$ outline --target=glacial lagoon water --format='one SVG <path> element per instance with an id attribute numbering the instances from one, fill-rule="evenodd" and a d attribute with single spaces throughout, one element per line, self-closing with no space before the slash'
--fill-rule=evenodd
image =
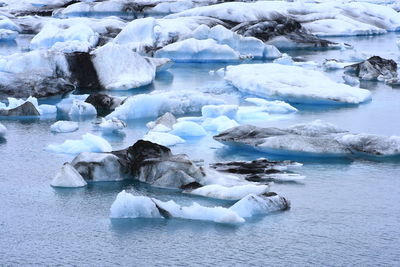
<path id="1" fill-rule="evenodd" d="M 54 134 L 48 129 L 55 119 L 1 120 L 8 129 L 7 138 L 0 141 L 0 265 L 73 266 L 239 266 L 271 266 L 398 266 L 400 255 L 400 160 L 378 161 L 355 159 L 322 160 L 287 157 L 305 164 L 295 171 L 307 177 L 302 183 L 275 183 L 271 189 L 288 198 L 293 205 L 290 210 L 252 219 L 241 225 L 227 225 L 201 221 L 144 219 L 109 220 L 109 209 L 117 194 L 122 190 L 156 197 L 162 200 L 172 199 L 181 204 L 188 205 L 194 201 L 210 206 L 218 205 L 229 206 L 231 202 L 184 195 L 176 191 L 159 189 L 132 182 L 93 183 L 82 189 L 54 189 L 48 184 L 64 162 L 72 160 L 73 156 L 47 152 L 43 148 L 50 143 L 60 143 L 67 139 L 77 139 L 86 132 L 94 132 L 91 120 L 80 121 L 80 130 L 66 134 Z M 380 83 L 367 82 L 360 85 L 372 91 L 373 100 L 358 107 L 322 107 L 298 106 L 300 113 L 256 123 L 262 126 L 284 126 L 320 119 L 352 131 L 389 135 L 400 135 L 400 90 Z M 208 71 L 218 69 L 225 64 L 176 64 L 167 72 L 159 75 L 153 85 L 142 89 L 114 93 L 121 95 L 149 92 L 153 90 L 183 90 L 188 89 L 220 91 L 231 90 L 218 75 L 210 75 Z M 225 147 L 207 136 L 172 148 L 173 152 L 186 153 L 194 160 L 204 160 L 205 164 L 216 161 L 243 159 L 249 160 L 261 157 L 283 159 L 253 151 Z M 399 51 L 395 43 L 396 33 L 373 37 L 329 38 L 353 44 L 358 50 L 399 60 Z M 126 148 L 146 133 L 145 120 L 129 122 L 124 135 L 104 136 L 115 149 Z M 350 59 L 356 50 L 336 50 L 322 51 L 298 50 L 287 52 L 293 56 L 302 56 L 306 59 L 321 62 L 326 58 Z M 341 80 L 340 71 L 327 72 L 334 79 Z M 59 99 L 48 99 L 45 103 L 56 103 Z"/>

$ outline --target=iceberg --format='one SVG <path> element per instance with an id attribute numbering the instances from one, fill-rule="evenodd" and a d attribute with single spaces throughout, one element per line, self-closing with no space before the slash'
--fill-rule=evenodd
<path id="1" fill-rule="evenodd" d="M 77 122 L 67 121 L 58 121 L 56 122 L 50 126 L 51 131 L 57 133 L 64 133 L 73 132 L 79 129 L 79 126 Z"/>
<path id="2" fill-rule="evenodd" d="M 65 143 L 59 144 L 51 144 L 46 147 L 46 150 L 57 153 L 76 154 L 83 152 L 111 152 L 112 148 L 110 144 L 104 139 L 98 136 L 88 133 L 83 135 L 81 140 L 67 140 L 63 142 Z"/>
<path id="3" fill-rule="evenodd" d="M 343 84 L 339 84 L 331 80 L 320 72 L 299 67 L 272 63 L 268 64 L 244 64 L 236 66 L 228 66 L 225 75 L 225 80 L 229 83 L 236 87 L 239 91 L 270 99 L 278 99 L 296 103 L 329 104 L 359 104 L 367 101 L 371 99 L 371 95 L 368 90 L 356 88 Z"/>
<path id="4" fill-rule="evenodd" d="M 362 80 L 372 80 L 387 81 L 392 79 L 396 79 L 398 77 L 397 68 L 397 63 L 393 60 L 385 59 L 378 56 L 373 56 L 366 60 L 359 63 L 353 64 L 345 67 L 345 72 L 353 74 L 358 77 Z"/>
<path id="5" fill-rule="evenodd" d="M 61 169 L 56 175 L 52 181 L 50 186 L 57 187 L 74 188 L 79 187 L 83 187 L 87 185 L 86 181 L 83 178 L 75 168 L 69 163 L 64 163 L 64 164 Z"/>
<path id="6" fill-rule="evenodd" d="M 237 202 L 229 208 L 222 207 L 218 206 L 214 207 L 205 207 L 195 202 L 189 206 L 182 206 L 171 200 L 166 202 L 157 199 L 144 196 L 136 196 L 124 190 L 118 194 L 110 209 L 110 218 L 116 219 L 119 218 L 154 218 L 165 219 L 176 218 L 194 220 L 212 221 L 218 223 L 227 223 L 231 224 L 244 223 L 246 218 L 258 215 L 265 215 L 269 213 L 281 210 L 285 210 L 290 208 L 290 202 L 284 198 L 274 193 L 265 193 L 261 195 L 249 194 Z"/>
<path id="7" fill-rule="evenodd" d="M 122 190 L 117 196 L 110 209 L 110 218 L 177 218 L 195 220 L 200 220 L 211 221 L 219 223 L 243 223 L 244 219 L 237 215 L 234 211 L 221 207 L 206 207 L 202 206 L 197 203 L 194 203 L 190 206 L 181 206 L 173 201 L 164 202 L 156 199 L 143 196 L 135 196 Z"/>
<path id="8" fill-rule="evenodd" d="M 119 45 L 111 43 L 109 43 L 97 49 L 93 52 L 93 59 L 92 57 L 93 64 L 96 70 L 101 84 L 105 89 L 112 90 L 125 90 L 150 84 L 155 77 L 156 69 L 156 65 L 151 58 L 145 58 L 130 49 L 126 46 Z"/>
<path id="9" fill-rule="evenodd" d="M 214 136 L 214 139 L 228 145 L 244 145 L 252 147 L 260 151 L 273 154 L 292 155 L 296 155 L 302 157 L 386 157 L 400 156 L 400 136 L 383 136 L 368 134 L 352 134 L 331 124 L 317 120 L 310 123 L 298 124 L 284 129 L 274 128 L 261 128 L 254 126 L 244 125 L 233 128 Z"/>
<path id="10" fill-rule="evenodd" d="M 17 53 L 7 56 L 0 56 L 0 95 L 7 96 L 11 95 L 19 98 L 32 96 L 37 97 L 45 97 L 59 95 L 76 89 L 69 79 L 71 74 L 70 73 L 68 63 L 63 53 L 53 51 L 39 50 L 23 53 Z"/>
<path id="11" fill-rule="evenodd" d="M 216 104 L 225 104 L 225 101 L 217 97 L 194 91 L 179 92 L 173 91 L 168 92 L 154 91 L 148 94 L 140 94 L 129 97 L 109 115 L 105 118 L 110 118 L 115 117 L 122 120 L 146 118 L 155 118 L 169 112 L 175 115 L 182 115 L 188 113 L 193 113 L 200 112 L 202 107 L 205 105 Z"/>

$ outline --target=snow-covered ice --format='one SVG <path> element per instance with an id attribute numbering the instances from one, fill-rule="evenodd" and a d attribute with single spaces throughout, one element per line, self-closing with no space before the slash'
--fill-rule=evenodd
<path id="1" fill-rule="evenodd" d="M 83 152 L 111 152 L 112 148 L 110 144 L 106 140 L 101 137 L 89 133 L 85 133 L 87 134 L 82 135 L 82 139 L 78 140 L 67 140 L 60 144 L 51 144 L 46 147 L 46 150 L 51 152 L 71 154 L 77 154 Z"/>
<path id="2" fill-rule="evenodd" d="M 269 99 L 279 99 L 291 102 L 300 103 L 325 104 L 359 104 L 367 101 L 371 99 L 371 95 L 368 90 L 356 88 L 343 84 L 336 83 L 320 72 L 306 69 L 296 66 L 289 66 L 272 63 L 270 64 L 244 64 L 236 66 L 228 66 L 225 75 L 225 80 L 234 86 L 240 91 Z"/>
<path id="3" fill-rule="evenodd" d="M 68 188 L 83 187 L 87 185 L 86 181 L 83 178 L 75 168 L 69 163 L 64 163 L 64 164 L 61 169 L 56 175 L 53 179 L 51 183 L 51 186 L 56 187 L 63 187 Z"/>
<path id="4" fill-rule="evenodd" d="M 148 141 L 159 144 L 165 146 L 173 146 L 177 144 L 180 144 L 185 143 L 185 140 L 180 137 L 176 135 L 164 132 L 149 131 L 146 135 L 144 135 L 142 139 Z"/>
<path id="5" fill-rule="evenodd" d="M 79 129 L 79 126 L 77 122 L 67 121 L 58 121 L 56 122 L 50 126 L 51 131 L 53 132 L 60 133 L 64 133 L 73 132 Z"/>

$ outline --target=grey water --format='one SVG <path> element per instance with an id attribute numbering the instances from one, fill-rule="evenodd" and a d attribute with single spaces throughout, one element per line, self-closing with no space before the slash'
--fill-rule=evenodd
<path id="1" fill-rule="evenodd" d="M 48 184 L 64 162 L 72 160 L 73 155 L 56 154 L 43 150 L 49 143 L 60 143 L 67 139 L 77 139 L 86 132 L 101 134 L 93 129 L 92 120 L 82 120 L 78 131 L 65 134 L 52 134 L 49 129 L 56 119 L 1 119 L 0 120 L 8 129 L 7 137 L 0 141 L 0 260 L 1 266 L 199 266 L 363 266 L 399 266 L 400 252 L 400 160 L 378 161 L 356 159 L 322 160 L 294 158 L 305 165 L 295 171 L 307 177 L 302 183 L 273 184 L 271 190 L 288 197 L 292 204 L 291 210 L 254 218 L 241 225 L 229 225 L 198 221 L 149 219 L 109 220 L 109 209 L 117 194 L 122 190 L 156 197 L 166 201 L 171 199 L 184 205 L 196 202 L 209 206 L 230 206 L 231 202 L 188 196 L 172 190 L 164 190 L 130 182 L 93 183 L 82 189 L 54 189 Z M 299 113 L 281 118 L 257 123 L 261 126 L 285 127 L 292 124 L 320 119 L 352 131 L 388 135 L 400 135 L 400 89 L 392 88 L 382 83 L 361 83 L 361 87 L 371 90 L 373 100 L 357 107 L 316 107 L 298 105 Z M 153 85 L 137 90 L 110 93 L 124 95 L 150 92 L 154 90 L 197 90 L 236 94 L 235 90 L 226 85 L 218 75 L 210 75 L 208 71 L 222 68 L 224 64 L 176 64 L 168 72 L 159 74 Z M 209 162 L 240 159 L 247 160 L 272 156 L 253 151 L 225 147 L 208 136 L 171 148 L 176 153 L 186 153 L 193 159 Z M 371 37 L 332 38 L 332 40 L 350 43 L 358 50 L 399 60 L 399 51 L 395 44 L 396 33 Z M 129 121 L 125 134 L 105 137 L 115 149 L 125 148 L 146 134 L 145 124 L 148 120 Z M 325 51 L 291 50 L 289 54 L 320 62 L 327 58 L 350 59 L 356 50 L 329 50 Z M 326 73 L 333 79 L 340 81 L 341 71 L 333 71 Z M 54 103 L 60 100 L 50 99 L 42 102 Z M 19 45 L 10 49 L 19 50 Z"/>

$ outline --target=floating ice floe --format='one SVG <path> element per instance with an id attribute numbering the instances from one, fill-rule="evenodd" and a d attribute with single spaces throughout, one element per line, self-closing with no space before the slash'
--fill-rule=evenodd
<path id="1" fill-rule="evenodd" d="M 359 104 L 367 101 L 371 99 L 371 95 L 368 90 L 356 88 L 343 84 L 336 83 L 320 72 L 306 69 L 295 66 L 289 66 L 271 63 L 272 64 L 244 64 L 236 66 L 228 66 L 225 75 L 225 80 L 234 86 L 240 91 L 269 99 L 279 99 L 296 103 L 325 104 Z"/>
<path id="2" fill-rule="evenodd" d="M 246 196 L 250 194 L 260 195 L 268 192 L 270 186 L 266 185 L 248 184 L 228 187 L 215 184 L 213 185 L 207 185 L 187 192 L 187 193 L 201 196 L 219 199 L 230 200 L 239 200 Z"/>
<path id="3" fill-rule="evenodd" d="M 75 168 L 69 163 L 64 163 L 64 164 L 61 169 L 56 175 L 52 181 L 50 186 L 57 187 L 74 188 L 79 187 L 83 187 L 87 185 L 86 181 L 83 178 Z"/>
<path id="4" fill-rule="evenodd" d="M 264 215 L 273 212 L 290 208 L 290 203 L 287 199 L 272 192 L 271 192 L 260 195 L 250 194 L 240 200 L 230 207 L 230 211 L 231 210 L 235 212 L 242 217 L 246 218 L 258 215 Z"/>
<path id="5" fill-rule="evenodd" d="M 106 140 L 101 137 L 89 133 L 82 135 L 82 140 L 67 140 L 60 144 L 51 144 L 46 147 L 46 150 L 51 152 L 71 154 L 77 154 L 83 152 L 112 152 L 112 147 Z"/>
<path id="6" fill-rule="evenodd" d="M 362 80 L 372 80 L 387 81 L 393 79 L 398 79 L 397 68 L 397 63 L 393 60 L 385 59 L 378 56 L 374 56 L 362 62 L 350 65 L 345 67 L 345 71 L 348 73 L 353 74 L 358 77 Z"/>
<path id="7" fill-rule="evenodd" d="M 381 136 L 370 134 L 353 134 L 339 128 L 331 124 L 317 120 L 313 122 L 304 124 L 298 124 L 284 129 L 274 128 L 263 128 L 247 125 L 240 126 L 233 128 L 214 136 L 214 139 L 228 145 L 247 145 L 265 153 L 311 157 L 346 157 L 350 156 L 367 157 L 375 157 L 400 156 L 400 136 Z"/>
<path id="8" fill-rule="evenodd" d="M 2 124 L 0 122 L 0 138 L 4 137 L 5 136 L 7 132 L 7 128 Z"/>
<path id="9" fill-rule="evenodd" d="M 165 202 L 157 199 L 144 196 L 135 196 L 124 191 L 118 194 L 116 199 L 113 203 L 110 210 L 110 218 L 167 218 L 165 219 L 175 218 L 211 221 L 219 223 L 245 223 L 244 217 L 249 217 L 257 215 L 264 215 L 276 211 L 288 209 L 291 205 L 286 199 L 273 193 L 269 193 L 262 195 L 257 195 L 251 194 L 241 199 L 230 208 L 220 207 L 208 207 L 202 206 L 195 202 L 190 206 L 182 206 L 172 201 Z"/>
<path id="10" fill-rule="evenodd" d="M 97 125 L 100 130 L 106 133 L 118 132 L 119 131 L 123 130 L 127 126 L 125 122 L 116 118 L 106 119 L 102 118 L 100 123 Z"/>
<path id="11" fill-rule="evenodd" d="M 60 133 L 64 133 L 73 132 L 79 129 L 79 126 L 77 122 L 67 121 L 58 121 L 56 122 L 50 126 L 51 131 L 53 132 Z"/>
<path id="12" fill-rule="evenodd" d="M 113 203 L 110 210 L 110 218 L 174 218 L 210 221 L 221 223 L 243 223 L 245 220 L 236 213 L 226 208 L 220 207 L 207 207 L 194 203 L 190 206 L 185 207 L 178 204 L 173 201 L 164 202 L 156 199 L 143 196 L 135 196 L 124 191 L 118 194 L 116 199 Z"/>
<path id="13" fill-rule="evenodd" d="M 169 112 L 175 115 L 182 115 L 188 113 L 193 113 L 200 112 L 202 107 L 205 105 L 214 104 L 225 104 L 225 101 L 217 97 L 193 91 L 179 92 L 174 91 L 168 92 L 164 92 L 154 91 L 153 93 L 136 95 L 129 97 L 109 115 L 105 118 L 110 118 L 115 117 L 124 120 L 144 118 L 155 118 Z"/>
<path id="14" fill-rule="evenodd" d="M 180 144 L 185 143 L 185 140 L 180 137 L 176 135 L 164 132 L 149 131 L 146 135 L 144 135 L 142 139 L 148 141 L 159 144 L 165 146 L 173 146 L 177 144 Z"/>

